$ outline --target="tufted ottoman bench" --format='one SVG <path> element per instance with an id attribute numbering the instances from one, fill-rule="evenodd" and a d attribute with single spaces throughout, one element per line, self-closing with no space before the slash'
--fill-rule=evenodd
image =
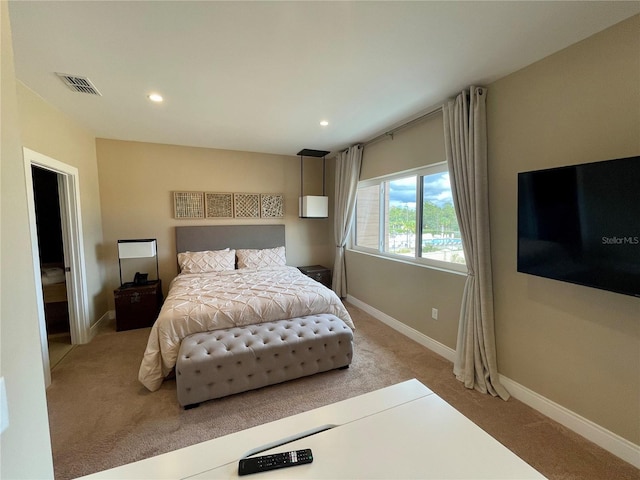
<path id="1" fill-rule="evenodd" d="M 179 352 L 176 367 L 177 396 L 180 405 L 187 407 L 196 406 L 200 402 L 338 368 L 347 368 L 351 362 L 353 353 L 353 332 L 342 320 L 331 314 L 314 315 L 253 325 L 193 334 L 183 339 Z"/>

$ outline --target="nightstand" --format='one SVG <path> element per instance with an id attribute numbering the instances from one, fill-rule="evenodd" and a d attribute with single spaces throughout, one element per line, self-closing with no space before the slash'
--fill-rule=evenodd
<path id="1" fill-rule="evenodd" d="M 332 283 L 332 279 L 331 270 L 323 266 L 319 265 L 313 265 L 309 266 L 305 266 L 299 267 L 297 268 L 304 274 L 331 289 Z"/>
<path id="2" fill-rule="evenodd" d="M 151 281 L 144 285 L 135 285 L 125 284 L 114 291 L 116 315 L 116 330 L 120 331 L 148 327 L 152 326 L 157 317 L 163 302 L 163 298 L 161 284 L 160 280 Z"/>

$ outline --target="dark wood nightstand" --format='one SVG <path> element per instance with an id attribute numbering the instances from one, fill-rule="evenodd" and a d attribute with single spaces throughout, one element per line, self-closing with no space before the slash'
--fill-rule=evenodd
<path id="1" fill-rule="evenodd" d="M 319 265 L 313 265 L 309 266 L 303 266 L 298 268 L 302 273 L 324 285 L 328 288 L 331 288 L 332 284 L 332 277 L 331 270 L 323 266 Z"/>
<path id="2" fill-rule="evenodd" d="M 152 326 L 157 317 L 163 302 L 163 296 L 160 280 L 155 280 L 143 285 L 125 285 L 120 287 L 114 291 L 116 315 L 116 330 L 120 331 L 148 327 Z"/>

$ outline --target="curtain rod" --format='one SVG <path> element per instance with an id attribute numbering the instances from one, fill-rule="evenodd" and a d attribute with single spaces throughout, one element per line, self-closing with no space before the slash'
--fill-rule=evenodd
<path id="1" fill-rule="evenodd" d="M 391 137 L 392 138 L 395 133 L 414 124 L 426 119 L 427 118 L 438 113 L 442 112 L 444 106 L 439 106 L 424 114 L 401 125 L 394 128 L 371 139 L 363 143 L 362 146 L 365 147 L 370 145 L 385 138 Z"/>

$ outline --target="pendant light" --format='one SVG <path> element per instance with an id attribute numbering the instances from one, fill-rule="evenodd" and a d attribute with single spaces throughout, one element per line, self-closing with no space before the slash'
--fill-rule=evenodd
<path id="1" fill-rule="evenodd" d="M 325 157 L 330 152 L 326 151 L 309 149 L 304 149 L 297 153 L 300 157 L 301 185 L 299 203 L 299 218 L 328 218 L 328 196 L 325 196 Z M 305 156 L 309 157 L 322 158 L 323 162 L 322 196 L 316 196 L 304 195 L 304 170 L 303 165 Z"/>

